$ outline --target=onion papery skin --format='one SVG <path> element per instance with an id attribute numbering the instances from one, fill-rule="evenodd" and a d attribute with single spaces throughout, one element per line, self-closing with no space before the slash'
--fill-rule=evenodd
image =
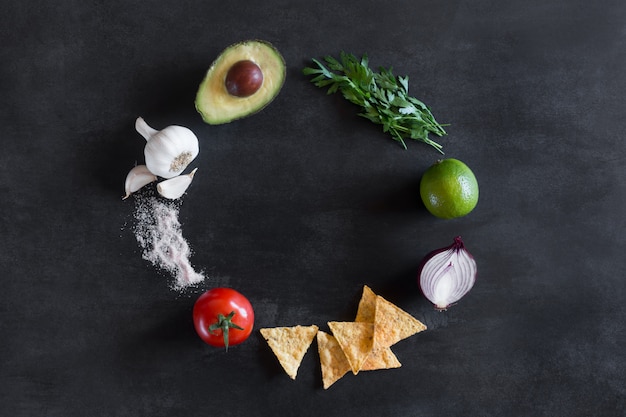
<path id="1" fill-rule="evenodd" d="M 445 310 L 458 301 L 470 291 L 475 284 L 477 272 L 477 265 L 475 260 L 466 248 L 460 236 L 456 236 L 452 245 L 430 252 L 421 263 L 418 278 L 420 288 L 425 297 L 434 304 L 436 309 Z"/>

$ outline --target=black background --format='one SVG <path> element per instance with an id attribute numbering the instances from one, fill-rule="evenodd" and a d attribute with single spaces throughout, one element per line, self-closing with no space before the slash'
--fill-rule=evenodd
<path id="1" fill-rule="evenodd" d="M 8 1 L 0 5 L 1 200 L 0 414 L 6 416 L 290 416 L 613 416 L 624 415 L 626 403 L 624 213 L 626 209 L 626 144 L 626 4 L 622 0 L 476 1 L 176 1 Z M 352 320 L 364 283 L 426 323 L 430 329 L 393 347 L 402 368 L 347 376 L 323 391 L 315 344 L 305 357 L 295 382 L 286 376 L 257 331 L 244 343 L 226 352 L 204 345 L 194 333 L 190 311 L 199 293 L 214 286 L 232 286 L 248 296 L 256 310 L 256 328 L 314 323 L 325 329 L 328 320 Z M 369 55 L 372 66 L 392 66 L 397 75 L 409 75 L 412 94 L 424 100 L 450 134 L 441 140 L 447 157 L 462 159 L 474 170 L 482 189 L 479 204 L 468 217 L 445 221 L 429 216 L 418 197 L 420 174 L 441 155 L 426 145 L 412 141 L 405 151 L 370 122 L 356 116 L 357 108 L 313 86 L 300 72 L 312 59 L 343 51 Z M 130 167 L 143 162 L 143 140 L 133 129 L 137 115 L 158 129 L 174 123 L 189 127 L 200 137 L 200 154 L 191 166 L 200 168 L 179 209 L 183 232 L 194 251 L 192 263 L 209 277 L 201 286 L 181 293 L 171 290 L 172 278 L 143 260 L 133 233 L 135 199 L 121 200 L 124 179 Z M 289 74 L 280 95 L 261 113 L 225 126 L 204 125 L 193 104 L 196 89 L 210 63 L 230 44 L 253 37 L 270 41 L 283 53 Z M 478 281 L 471 293 L 447 312 L 435 312 L 419 293 L 415 277 L 420 260 L 430 250 L 450 244 L 460 234 L 479 263 Z"/>

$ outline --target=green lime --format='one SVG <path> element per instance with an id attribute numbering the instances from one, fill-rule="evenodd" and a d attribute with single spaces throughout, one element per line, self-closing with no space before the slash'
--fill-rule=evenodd
<path id="1" fill-rule="evenodd" d="M 436 217 L 447 219 L 462 217 L 471 212 L 477 204 L 479 196 L 479 187 L 475 176 L 469 167 L 459 160 L 450 158 L 438 161 L 426 170 L 420 182 L 420 196 L 428 211 Z"/>

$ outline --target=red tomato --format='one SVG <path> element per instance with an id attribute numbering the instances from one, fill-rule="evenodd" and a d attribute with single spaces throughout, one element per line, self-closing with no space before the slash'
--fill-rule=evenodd
<path id="1" fill-rule="evenodd" d="M 252 306 L 248 299 L 240 293 L 230 288 L 214 288 L 202 294 L 195 303 L 193 310 L 193 318 L 195 329 L 202 340 L 212 346 L 229 348 L 227 347 L 239 344 L 246 340 L 252 332 L 254 323 L 254 314 Z"/>

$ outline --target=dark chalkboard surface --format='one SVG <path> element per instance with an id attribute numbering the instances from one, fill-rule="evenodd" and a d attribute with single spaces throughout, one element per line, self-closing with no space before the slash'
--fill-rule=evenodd
<path id="1" fill-rule="evenodd" d="M 372 416 L 622 416 L 626 405 L 625 275 L 626 149 L 626 3 L 620 0 L 476 1 L 386 1 L 288 2 L 196 1 L 7 1 L 0 15 L 0 117 L 4 150 L 0 154 L 2 288 L 0 298 L 0 414 L 4 416 Z M 315 323 L 325 330 L 330 320 L 352 320 L 364 284 L 427 324 L 428 330 L 394 345 L 401 368 L 346 376 L 324 391 L 315 343 L 305 356 L 295 381 L 287 377 L 257 330 L 245 343 L 225 351 L 205 345 L 195 334 L 190 314 L 195 300 L 204 290 L 221 285 L 236 288 L 249 298 L 256 311 L 256 328 Z M 425 101 L 449 133 L 441 140 L 446 156 L 467 162 L 478 178 L 481 194 L 477 208 L 463 219 L 439 220 L 427 213 L 418 196 L 420 175 L 442 155 L 426 145 L 411 141 L 405 151 L 337 94 L 328 96 L 300 72 L 312 59 L 343 51 L 369 56 L 372 67 L 391 66 L 397 75 L 409 75 L 411 93 Z M 173 276 L 144 260 L 135 233 L 138 197 L 121 200 L 126 173 L 143 159 L 144 141 L 133 128 L 139 115 L 158 130 L 175 123 L 191 128 L 201 140 L 195 180 L 177 207 L 183 234 L 193 251 L 190 261 L 207 279 L 183 292 L 172 290 Z M 253 38 L 269 41 L 281 51 L 287 63 L 287 80 L 279 96 L 262 113 L 225 125 L 207 126 L 193 107 L 196 90 L 211 62 L 231 43 Z M 460 234 L 479 264 L 475 289 L 448 311 L 436 312 L 420 293 L 416 282 L 417 266 L 428 251 L 450 244 Z"/>

